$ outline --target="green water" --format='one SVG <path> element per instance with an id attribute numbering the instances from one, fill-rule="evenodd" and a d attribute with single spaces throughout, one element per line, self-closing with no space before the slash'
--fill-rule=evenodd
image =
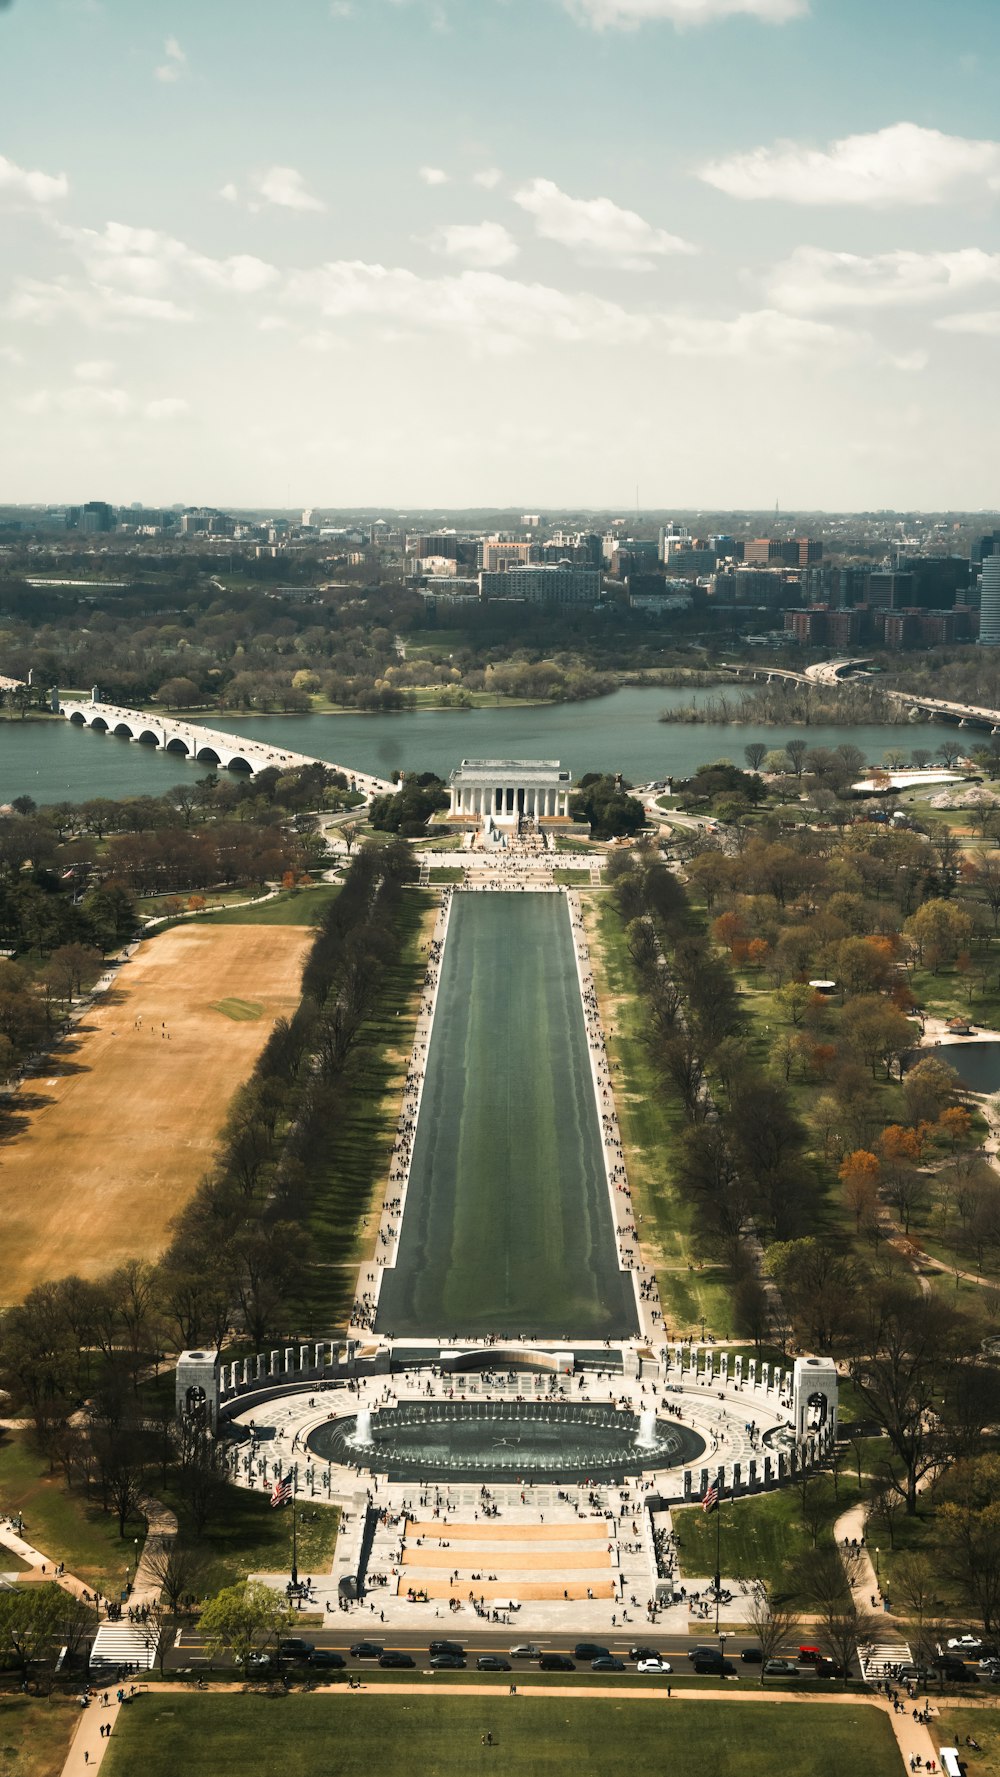
<path id="1" fill-rule="evenodd" d="M 491 1332 L 549 1337 L 624 1337 L 637 1331 L 632 1281 L 619 1270 L 567 903 L 562 894 L 458 894 L 451 914 L 396 1266 L 384 1273 L 377 1330 L 397 1335 L 458 1336 Z"/>
<path id="2" fill-rule="evenodd" d="M 464 757 L 554 758 L 577 777 L 589 770 L 620 770 L 636 784 L 665 776 L 690 776 L 700 763 L 726 756 L 742 765 L 744 745 L 757 740 L 775 749 L 796 736 L 815 746 L 857 745 L 871 763 L 879 763 L 888 747 L 927 747 L 932 752 L 946 735 L 954 740 L 955 728 L 932 724 L 893 726 L 781 728 L 716 724 L 666 725 L 657 720 L 662 709 L 699 701 L 712 692 L 628 687 L 604 698 L 574 704 L 408 712 L 389 715 L 287 716 L 212 720 L 209 725 L 386 777 L 394 770 L 432 770 L 444 776 Z M 0 802 L 25 792 L 41 803 L 164 793 L 172 784 L 206 772 L 179 757 L 66 723 L 4 723 L 0 723 Z M 973 729 L 967 739 L 973 746 L 983 737 Z"/>

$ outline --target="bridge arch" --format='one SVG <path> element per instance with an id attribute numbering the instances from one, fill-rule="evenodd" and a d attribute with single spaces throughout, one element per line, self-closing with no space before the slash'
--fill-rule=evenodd
<path id="1" fill-rule="evenodd" d="M 253 765 L 241 755 L 235 754 L 228 759 L 227 764 L 229 769 L 245 773 L 248 775 L 253 775 L 254 769 Z"/>
<path id="2" fill-rule="evenodd" d="M 91 720 L 90 727 L 101 732 L 108 732 L 109 728 L 108 722 L 102 716 L 96 716 Z"/>
<path id="3" fill-rule="evenodd" d="M 82 711 L 75 709 L 69 715 L 68 719 L 73 723 L 79 726 L 87 726 L 86 719 Z"/>
<path id="4" fill-rule="evenodd" d="M 203 745 L 196 750 L 195 757 L 197 762 L 221 766 L 222 762 L 220 753 L 211 746 Z"/>
<path id="5" fill-rule="evenodd" d="M 112 732 L 117 736 L 122 736 L 131 739 L 135 738 L 133 731 L 129 724 L 123 721 L 120 721 L 114 725 Z"/>
<path id="6" fill-rule="evenodd" d="M 135 734 L 134 738 L 141 744 L 151 744 L 157 747 L 161 746 L 161 737 L 153 729 L 147 728 Z"/>
<path id="7" fill-rule="evenodd" d="M 185 756 L 189 756 L 190 750 L 186 741 L 180 736 L 174 735 L 166 741 L 165 750 L 170 752 L 181 753 Z"/>

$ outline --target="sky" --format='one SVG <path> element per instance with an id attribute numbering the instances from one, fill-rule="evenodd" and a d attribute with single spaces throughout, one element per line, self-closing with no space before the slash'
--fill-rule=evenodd
<path id="1" fill-rule="evenodd" d="M 0 0 L 0 500 L 268 506 L 695 508 L 986 509 L 1000 505 L 1000 0 L 468 0 Z"/>

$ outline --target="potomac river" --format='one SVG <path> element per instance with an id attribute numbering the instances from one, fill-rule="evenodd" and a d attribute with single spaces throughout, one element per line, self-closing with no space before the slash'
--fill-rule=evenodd
<path id="1" fill-rule="evenodd" d="M 634 783 L 691 774 L 699 764 L 726 757 L 743 766 L 743 746 L 758 739 L 773 749 L 798 736 L 814 746 L 856 745 L 871 763 L 879 763 L 887 747 L 935 749 L 945 735 L 955 739 L 955 728 L 938 724 L 790 727 L 724 724 L 663 724 L 657 719 L 664 708 L 688 705 L 714 693 L 678 688 L 624 688 L 606 697 L 569 704 L 407 712 L 386 715 L 280 716 L 245 718 L 206 716 L 206 724 L 235 734 L 249 736 L 386 777 L 396 770 L 431 770 L 444 777 L 464 757 L 556 758 L 577 777 L 588 770 L 621 771 Z M 27 793 L 39 803 L 163 793 L 172 784 L 207 769 L 186 764 L 182 758 L 63 722 L 0 722 L 0 802 Z"/>

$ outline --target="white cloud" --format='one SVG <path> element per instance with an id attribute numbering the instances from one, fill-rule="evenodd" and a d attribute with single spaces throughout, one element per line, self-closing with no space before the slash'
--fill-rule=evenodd
<path id="1" fill-rule="evenodd" d="M 493 189 L 500 184 L 503 176 L 501 170 L 495 167 L 490 167 L 481 170 L 472 175 L 472 182 L 485 189 Z"/>
<path id="2" fill-rule="evenodd" d="M 33 202 L 45 204 L 67 195 L 70 186 L 65 174 L 50 175 L 40 171 L 23 169 L 0 154 L 0 197 L 7 195 L 16 199 L 27 199 Z"/>
<path id="3" fill-rule="evenodd" d="M 19 281 L 2 312 L 9 318 L 41 325 L 72 315 L 85 324 L 99 328 L 126 327 L 138 322 L 184 323 L 193 320 L 192 313 L 171 300 L 125 292 L 97 283 L 87 285 L 75 284 L 65 279 L 46 281 L 24 278 Z"/>
<path id="4" fill-rule="evenodd" d="M 543 284 L 522 282 L 491 271 L 472 270 L 425 278 L 405 268 L 342 260 L 292 274 L 285 293 L 290 306 L 314 310 L 330 321 L 362 319 L 385 333 L 441 332 L 481 353 L 507 353 L 544 344 L 608 346 L 642 345 L 675 356 L 768 357 L 844 356 L 865 343 L 862 336 L 819 322 L 766 309 L 725 319 L 632 309 L 587 293 L 568 293 Z"/>
<path id="5" fill-rule="evenodd" d="M 463 224 L 447 225 L 438 228 L 430 238 L 430 243 L 436 251 L 478 269 L 496 269 L 511 262 L 519 255 L 518 245 L 507 229 L 500 223 L 488 221 L 477 224 Z"/>
<path id="6" fill-rule="evenodd" d="M 867 256 L 803 246 L 774 268 L 769 281 L 769 296 L 776 306 L 802 313 L 843 308 L 870 308 L 918 304 L 960 294 L 984 284 L 1000 283 L 1000 253 L 991 254 L 977 248 L 922 253 L 903 249 Z"/>
<path id="7" fill-rule="evenodd" d="M 154 230 L 109 221 L 102 232 L 61 225 L 56 232 L 76 250 L 94 283 L 125 287 L 148 295 L 165 291 L 176 279 L 187 277 L 202 284 L 243 294 L 254 294 L 276 283 L 279 275 L 274 266 L 253 255 L 237 254 L 219 260 L 197 252 L 178 239 Z"/>
<path id="8" fill-rule="evenodd" d="M 175 83 L 186 70 L 187 57 L 176 37 L 167 36 L 164 46 L 165 62 L 154 69 L 155 78 L 164 83 Z"/>
<path id="9" fill-rule="evenodd" d="M 302 173 L 292 167 L 275 165 L 253 179 L 254 188 L 261 198 L 270 204 L 299 211 L 323 211 L 326 205 L 307 190 Z"/>
<path id="10" fill-rule="evenodd" d="M 350 17 L 353 9 L 351 4 L 351 0 L 330 0 L 330 13 L 331 17 L 340 20 Z"/>
<path id="11" fill-rule="evenodd" d="M 693 246 L 678 237 L 654 227 L 633 211 L 622 208 L 607 198 L 581 199 L 568 196 L 552 180 L 537 178 L 514 193 L 514 201 L 534 218 L 537 235 L 571 248 L 584 263 L 613 264 L 619 269 L 648 270 L 652 257 L 697 251 Z"/>
<path id="12" fill-rule="evenodd" d="M 81 360 L 74 366 L 73 373 L 75 378 L 82 382 L 89 383 L 99 383 L 106 382 L 111 375 L 114 369 L 113 361 L 106 359 Z"/>
<path id="13" fill-rule="evenodd" d="M 739 15 L 748 15 L 765 23 L 780 24 L 802 16 L 809 11 L 808 0 L 563 0 L 564 8 L 580 22 L 599 30 L 610 28 L 633 29 L 645 23 L 667 21 L 678 27 L 695 26 L 718 22 Z"/>
<path id="14" fill-rule="evenodd" d="M 424 183 L 430 186 L 439 186 L 449 182 L 449 174 L 442 169 L 432 166 L 424 165 L 419 168 L 419 176 Z"/>
<path id="15" fill-rule="evenodd" d="M 146 417 L 155 420 L 172 418 L 189 411 L 189 404 L 185 399 L 178 397 L 160 397 L 147 402 L 142 410 Z"/>
<path id="16" fill-rule="evenodd" d="M 934 325 L 940 330 L 953 333 L 989 337 L 1000 335 L 1000 308 L 995 310 L 975 311 L 940 318 Z"/>
<path id="17" fill-rule="evenodd" d="M 227 202 L 236 203 L 239 199 L 239 194 L 237 186 L 232 182 L 227 182 L 220 190 L 218 195 Z"/>
<path id="18" fill-rule="evenodd" d="M 952 136 L 905 121 L 872 133 L 848 136 L 818 150 L 787 140 L 710 162 L 699 170 L 702 180 L 731 196 L 743 200 L 775 199 L 794 203 L 874 206 L 935 204 L 984 187 L 1000 191 L 1000 142 Z"/>
<path id="19" fill-rule="evenodd" d="M 50 413 L 60 413 L 85 417 L 122 417 L 131 412 L 133 403 L 126 391 L 119 388 L 107 388 L 84 384 L 59 391 L 39 390 L 22 398 L 17 405 L 26 413 L 36 415 Z"/>
<path id="20" fill-rule="evenodd" d="M 2 345 L 0 348 L 0 360 L 11 365 L 15 366 L 24 362 L 23 355 L 17 348 L 10 345 Z"/>

